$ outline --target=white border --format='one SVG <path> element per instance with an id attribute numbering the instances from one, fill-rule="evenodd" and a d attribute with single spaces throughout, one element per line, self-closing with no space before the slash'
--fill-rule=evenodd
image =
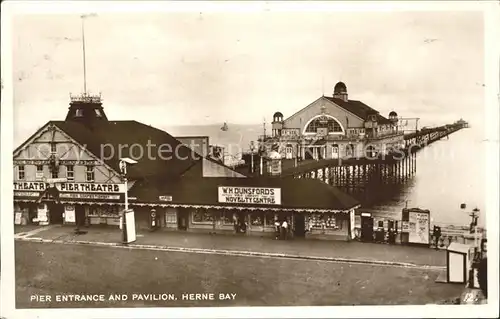
<path id="1" fill-rule="evenodd" d="M 498 148 L 499 58 L 500 25 L 498 19 L 500 11 L 497 1 L 484 1 L 388 2 L 290 2 L 212 2 L 120 2 L 116 1 L 88 2 L 36 2 L 10 1 L 2 3 L 1 70 L 4 87 L 2 92 L 1 159 L 1 208 L 2 268 L 0 312 L 2 316 L 9 318 L 52 318 L 56 316 L 78 318 L 94 317 L 105 318 L 124 318 L 147 317 L 152 318 L 173 317 L 196 318 L 201 316 L 208 317 L 235 317 L 242 316 L 259 318 L 278 317 L 349 317 L 358 318 L 362 317 L 381 318 L 399 317 L 403 318 L 414 317 L 498 317 L 498 193 Z M 13 210 L 12 176 L 12 135 L 13 103 L 11 75 L 12 71 L 10 44 L 11 15 L 19 13 L 41 13 L 132 12 L 136 13 L 150 11 L 200 11 L 249 12 L 262 10 L 285 11 L 392 11 L 398 10 L 433 11 L 460 11 L 479 10 L 485 12 L 485 33 L 486 41 L 485 78 L 487 99 L 485 136 L 491 141 L 488 145 L 485 167 L 487 171 L 487 204 L 486 208 L 488 223 L 489 275 L 490 288 L 489 304 L 482 306 L 407 306 L 403 307 L 383 306 L 335 307 L 297 307 L 282 310 L 278 307 L 252 307 L 250 311 L 245 308 L 164 308 L 114 309 L 14 310 L 14 248 L 12 215 L 7 212 Z"/>

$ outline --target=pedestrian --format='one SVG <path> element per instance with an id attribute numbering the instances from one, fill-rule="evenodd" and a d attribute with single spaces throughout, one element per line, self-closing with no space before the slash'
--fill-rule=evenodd
<path id="1" fill-rule="evenodd" d="M 281 226 L 282 230 L 282 237 L 285 241 L 287 239 L 288 231 L 288 224 L 286 219 L 285 219 L 282 224 Z"/>
<path id="2" fill-rule="evenodd" d="M 439 226 L 434 226 L 434 232 L 433 230 L 435 241 L 435 249 L 438 250 L 439 248 L 439 240 L 441 236 L 441 227 Z"/>
<path id="3" fill-rule="evenodd" d="M 277 220 L 276 219 L 274 224 L 275 226 L 275 236 L 276 240 L 279 240 L 280 238 L 280 222 Z"/>

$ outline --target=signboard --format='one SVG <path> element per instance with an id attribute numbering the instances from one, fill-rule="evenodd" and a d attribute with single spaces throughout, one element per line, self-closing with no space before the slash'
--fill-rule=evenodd
<path id="1" fill-rule="evenodd" d="M 409 222 L 407 221 L 402 221 L 401 226 L 401 232 L 408 233 L 409 231 Z"/>
<path id="2" fill-rule="evenodd" d="M 48 222 L 48 220 L 47 211 L 45 210 L 38 210 L 37 215 L 37 221 L 44 223 L 42 222 Z"/>
<path id="3" fill-rule="evenodd" d="M 221 203 L 246 204 L 254 204 L 277 205 L 281 205 L 281 188 L 271 188 L 249 187 L 241 187 L 223 186 L 219 186 L 218 189 L 218 201 Z"/>
<path id="4" fill-rule="evenodd" d="M 40 196 L 40 192 L 30 192 L 18 191 L 14 191 L 14 196 L 31 197 L 38 197 Z"/>
<path id="5" fill-rule="evenodd" d="M 430 244 L 429 237 L 429 232 L 430 214 L 427 212 L 417 212 L 409 211 L 409 242 L 411 243 L 426 244 Z"/>
<path id="6" fill-rule="evenodd" d="M 15 222 L 14 220 L 15 225 L 20 225 L 21 223 L 21 219 L 22 213 L 20 212 L 16 212 L 15 215 Z"/>
<path id="7" fill-rule="evenodd" d="M 83 193 L 87 192 L 100 193 L 125 193 L 125 188 L 124 184 L 100 183 L 80 183 L 66 182 L 64 183 L 59 183 L 55 184 L 56 188 L 62 192 L 76 192 Z M 14 191 L 43 191 L 47 188 L 50 187 L 50 183 L 40 182 L 14 182 Z"/>
<path id="8" fill-rule="evenodd" d="M 129 210 L 125 212 L 125 216 L 126 228 L 125 230 L 127 235 L 127 239 L 126 242 L 129 243 L 136 241 L 135 222 L 134 212 L 133 210 Z"/>
<path id="9" fill-rule="evenodd" d="M 173 198 L 171 197 L 173 196 L 168 196 L 164 195 L 166 196 L 159 196 L 159 200 L 162 201 L 166 201 L 171 202 Z"/>
<path id="10" fill-rule="evenodd" d="M 62 198 L 83 199 L 87 199 L 108 200 L 118 200 L 120 199 L 120 195 L 110 194 L 103 194 L 83 193 L 60 193 L 58 198 Z"/>
<path id="11" fill-rule="evenodd" d="M 65 215 L 64 213 L 65 218 L 65 222 L 75 223 L 76 222 L 75 213 L 75 207 L 72 205 L 66 205 L 65 208 Z"/>
<path id="12" fill-rule="evenodd" d="M 62 160 L 63 159 L 59 160 L 59 165 L 96 165 L 98 161 L 92 160 Z M 50 160 L 14 160 L 14 165 L 40 165 L 49 164 Z"/>

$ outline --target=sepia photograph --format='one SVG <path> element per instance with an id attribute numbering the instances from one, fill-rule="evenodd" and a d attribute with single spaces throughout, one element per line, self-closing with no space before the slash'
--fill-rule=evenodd
<path id="1" fill-rule="evenodd" d="M 465 316 L 498 317 L 498 117 L 499 99 L 498 1 L 449 2 L 445 4 L 364 2 L 168 2 L 23 2 L 2 2 L 1 255 L 1 318 L 62 315 L 94 317 L 161 316 L 214 316 L 253 317 L 360 317 L 427 317 Z"/>

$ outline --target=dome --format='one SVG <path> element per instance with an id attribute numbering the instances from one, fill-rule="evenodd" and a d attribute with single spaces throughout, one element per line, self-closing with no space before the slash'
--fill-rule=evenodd
<path id="1" fill-rule="evenodd" d="M 395 111 L 391 111 L 389 114 L 389 117 L 392 118 L 399 116 L 398 115 Z"/>
<path id="2" fill-rule="evenodd" d="M 281 154 L 276 151 L 271 151 L 268 156 L 270 160 L 271 159 L 273 160 L 277 160 L 281 159 Z"/>
<path id="3" fill-rule="evenodd" d="M 335 85 L 334 90 L 334 94 L 346 93 L 347 92 L 347 88 L 344 82 L 339 82 Z"/>
<path id="4" fill-rule="evenodd" d="M 283 116 L 284 115 L 280 112 L 276 112 L 275 114 L 274 112 L 273 118 L 279 117 L 282 118 Z"/>

